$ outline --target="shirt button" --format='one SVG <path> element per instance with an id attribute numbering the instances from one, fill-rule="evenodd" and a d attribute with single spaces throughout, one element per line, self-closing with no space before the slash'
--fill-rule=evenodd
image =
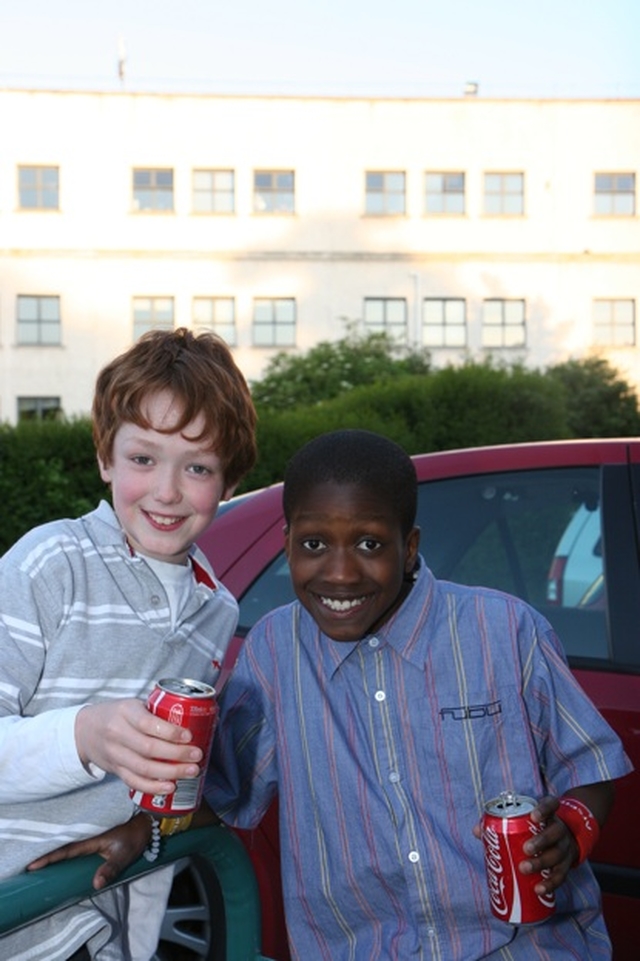
<path id="1" fill-rule="evenodd" d="M 156 606 L 158 606 L 161 602 L 161 598 L 157 595 L 152 595 L 150 599 L 151 605 L 155 607 Z"/>
<path id="2" fill-rule="evenodd" d="M 369 646 L 372 648 L 377 648 L 379 645 L 379 639 L 376 637 L 371 637 L 369 641 Z"/>
<path id="3" fill-rule="evenodd" d="M 408 858 L 412 863 L 416 863 L 420 860 L 420 856 L 418 852 L 416 851 L 412 851 L 410 852 L 409 853 Z"/>
<path id="4" fill-rule="evenodd" d="M 400 781 L 400 776 L 398 772 L 394 771 L 392 771 L 389 775 L 389 781 L 392 783 L 396 783 Z"/>
<path id="5" fill-rule="evenodd" d="M 436 930 L 432 927 L 428 927 L 426 932 L 428 937 L 431 939 L 435 939 L 436 935 Z"/>
<path id="6" fill-rule="evenodd" d="M 380 690 L 379 690 L 375 692 L 375 698 L 378 702 L 382 702 L 386 699 L 386 695 L 384 691 Z"/>

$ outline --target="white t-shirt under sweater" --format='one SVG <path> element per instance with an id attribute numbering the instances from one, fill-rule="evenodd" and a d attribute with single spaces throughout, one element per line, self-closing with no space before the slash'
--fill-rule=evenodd
<path id="1" fill-rule="evenodd" d="M 96 510 L 77 520 L 58 520 L 27 533 L 0 560 L 0 878 L 17 874 L 35 858 L 70 841 L 90 837 L 128 819 L 134 810 L 126 785 L 113 775 L 94 776 L 82 766 L 75 747 L 74 728 L 76 714 L 84 705 L 126 697 L 146 697 L 158 677 L 193 677 L 215 686 L 225 651 L 237 624 L 237 604 L 228 590 L 217 581 L 203 554 L 195 547 L 191 556 L 201 575 L 179 594 L 175 617 L 171 615 L 167 592 L 151 565 L 131 552 L 112 508 L 103 501 Z M 29 961 L 55 961 L 66 957 L 96 929 L 95 911 L 78 906 L 53 917 L 56 944 L 40 940 L 42 952 L 30 946 Z M 12 940 L 20 937 L 20 948 L 27 948 L 25 938 L 45 921 L 0 940 L 0 957 L 20 958 L 21 952 Z M 73 917 L 67 925 L 62 915 Z"/>

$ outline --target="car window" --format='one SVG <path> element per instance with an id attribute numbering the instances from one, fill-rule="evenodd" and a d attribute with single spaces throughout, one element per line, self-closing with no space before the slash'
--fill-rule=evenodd
<path id="1" fill-rule="evenodd" d="M 568 654 L 576 657 L 607 658 L 608 650 L 605 615 L 606 597 L 602 549 L 600 499 L 600 470 L 596 468 L 523 471 L 447 479 L 421 484 L 418 513 L 422 552 L 436 576 L 463 584 L 487 586 L 518 595 L 543 613 L 554 626 Z"/>
<path id="2" fill-rule="evenodd" d="M 542 612 L 554 627 L 570 657 L 607 659 L 606 600 L 600 517 L 600 472 L 598 467 L 505 472 L 429 481 L 420 484 L 417 522 L 421 529 L 421 552 L 437 577 L 465 584 L 487 586 L 518 595 Z M 281 553 L 249 588 L 240 600 L 240 623 L 243 634 L 266 612 L 293 599 L 286 559 Z"/>

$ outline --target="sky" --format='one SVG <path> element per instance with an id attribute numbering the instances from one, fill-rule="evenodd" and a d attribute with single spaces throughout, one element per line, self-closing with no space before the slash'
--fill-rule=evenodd
<path id="1" fill-rule="evenodd" d="M 462 96 L 466 83 L 478 83 L 478 96 L 498 97 L 640 98 L 640 0 L 401 0 L 158 0 L 0 0 L 0 88 L 131 90 L 253 94 L 400 97 Z M 118 60 L 124 53 L 124 79 L 118 77 Z"/>

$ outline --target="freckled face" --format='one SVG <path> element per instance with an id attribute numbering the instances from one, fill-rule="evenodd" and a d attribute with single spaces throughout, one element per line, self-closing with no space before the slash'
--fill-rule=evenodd
<path id="1" fill-rule="evenodd" d="M 99 461 L 102 479 L 111 485 L 114 509 L 134 552 L 161 560 L 180 564 L 185 562 L 189 548 L 211 523 L 221 499 L 231 496 L 234 488 L 226 488 L 218 456 L 190 438 L 198 436 L 205 422 L 200 415 L 184 429 L 184 433 L 162 433 L 159 429 L 165 430 L 178 423 L 179 417 L 170 393 L 162 392 L 151 396 L 147 401 L 144 413 L 151 425 L 151 429 L 144 429 L 132 423 L 123 423 L 115 435 L 111 464 L 107 467 Z"/>
<path id="2" fill-rule="evenodd" d="M 322 483 L 314 486 L 296 506 L 286 534 L 286 549 L 295 594 L 325 634 L 337 641 L 355 641 L 373 632 L 385 622 L 402 602 L 410 587 L 404 577 L 413 569 L 419 544 L 419 530 L 415 527 L 407 536 L 403 536 L 397 512 L 374 492 L 357 485 Z"/>

